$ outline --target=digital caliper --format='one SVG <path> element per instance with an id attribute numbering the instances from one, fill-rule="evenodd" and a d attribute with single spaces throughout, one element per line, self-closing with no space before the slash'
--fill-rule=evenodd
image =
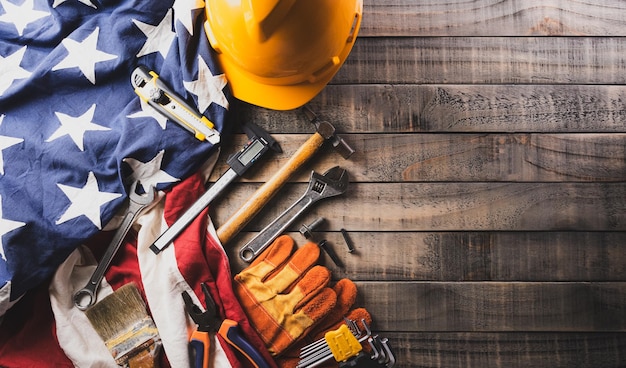
<path id="1" fill-rule="evenodd" d="M 230 156 L 227 161 L 230 168 L 176 221 L 149 247 L 156 255 L 166 247 L 199 215 L 233 180 L 242 175 L 264 154 L 270 149 L 278 152 L 282 152 L 280 147 L 276 141 L 266 132 L 259 127 L 250 123 L 246 123 L 242 128 L 246 133 L 250 139 L 240 151 Z"/>

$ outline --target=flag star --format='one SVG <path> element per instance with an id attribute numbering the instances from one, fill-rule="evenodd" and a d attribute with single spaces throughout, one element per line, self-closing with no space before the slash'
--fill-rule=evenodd
<path id="1" fill-rule="evenodd" d="M 4 164 L 3 155 L 2 151 L 7 148 L 22 142 L 25 140 L 22 140 L 24 139 L 5 136 L 0 135 L 0 174 L 4 176 Z M 4 115 L 0 115 L 0 125 L 1 125 L 4 118 Z"/>
<path id="2" fill-rule="evenodd" d="M 227 109 L 229 108 L 229 103 L 223 91 L 227 83 L 225 75 L 221 74 L 214 76 L 205 61 L 199 55 L 198 72 L 198 79 L 191 82 L 184 81 L 184 87 L 198 97 L 198 109 L 202 112 L 206 110 L 209 106 L 213 102 Z"/>
<path id="3" fill-rule="evenodd" d="M 91 7 L 95 9 L 97 9 L 96 5 L 94 4 L 89 0 L 78 0 L 79 2 Z M 60 5 L 64 3 L 69 0 L 55 0 L 53 4 L 53 8 L 55 8 Z"/>
<path id="4" fill-rule="evenodd" d="M 154 52 L 158 52 L 165 58 L 166 58 L 173 40 L 175 38 L 175 34 L 172 30 L 172 21 L 173 17 L 172 10 L 170 8 L 165 16 L 158 25 L 155 26 L 133 19 L 133 23 L 146 35 L 147 39 L 140 51 L 136 56 L 138 58 L 142 56 L 150 54 Z"/>
<path id="5" fill-rule="evenodd" d="M 0 0 L 0 4 L 6 13 L 0 15 L 0 22 L 13 23 L 21 37 L 27 25 L 50 15 L 50 13 L 34 9 L 34 0 L 27 0 L 22 3 L 22 5 L 17 5 L 5 0 Z"/>
<path id="6" fill-rule="evenodd" d="M 31 73 L 19 66 L 28 47 L 24 46 L 12 54 L 6 57 L 0 56 L 0 96 L 10 87 L 13 81 L 30 77 Z"/>
<path id="7" fill-rule="evenodd" d="M 144 163 L 133 158 L 125 158 L 123 161 L 127 163 L 132 168 L 133 172 L 132 176 L 134 180 L 139 180 L 145 191 L 151 186 L 156 187 L 157 184 L 162 183 L 171 183 L 179 181 L 181 179 L 176 178 L 161 170 L 163 157 L 165 151 L 161 150 L 155 157 L 148 162 Z"/>
<path id="8" fill-rule="evenodd" d="M 122 196 L 123 195 L 119 193 L 101 192 L 98 187 L 98 182 L 93 172 L 89 172 L 86 184 L 81 188 L 73 187 L 58 183 L 57 185 L 72 203 L 63 214 L 55 223 L 59 225 L 82 215 L 86 216 L 99 230 L 102 228 L 100 213 L 100 208 L 107 203 Z"/>
<path id="9" fill-rule="evenodd" d="M 7 148 L 22 142 L 25 140 L 22 140 L 24 139 L 5 136 L 0 136 L 0 175 L 4 175 L 4 164 L 3 155 L 2 151 Z"/>
<path id="10" fill-rule="evenodd" d="M 53 71 L 70 68 L 78 67 L 88 80 L 95 85 L 95 63 L 116 59 L 117 55 L 106 53 L 97 49 L 97 44 L 99 32 L 99 28 L 97 26 L 90 35 L 81 42 L 66 38 L 61 41 L 63 45 L 68 51 L 68 55 L 60 62 L 52 68 Z"/>
<path id="11" fill-rule="evenodd" d="M 192 37 L 195 30 L 193 30 L 195 18 L 196 18 L 194 10 L 199 9 L 204 9 L 206 3 L 202 0 L 176 0 L 173 6 L 174 14 L 176 18 L 187 30 Z"/>
<path id="12" fill-rule="evenodd" d="M 155 119 L 164 131 L 166 128 L 167 122 L 167 118 L 163 115 L 159 113 L 152 107 L 147 103 L 144 100 L 140 99 L 141 111 L 132 114 L 127 116 L 129 118 L 142 118 L 147 117 Z"/>
<path id="13" fill-rule="evenodd" d="M 95 112 L 96 105 L 94 103 L 82 116 L 74 117 L 58 112 L 54 112 L 62 125 L 45 141 L 50 142 L 66 135 L 69 135 L 74 142 L 81 151 L 84 151 L 84 134 L 88 131 L 107 131 L 111 129 L 91 122 Z"/>
<path id="14" fill-rule="evenodd" d="M 4 247 L 2 240 L 2 236 L 18 228 L 25 226 L 26 224 L 22 222 L 9 220 L 4 218 L 2 212 L 2 199 L 0 196 L 0 257 L 6 261 L 6 257 Z"/>

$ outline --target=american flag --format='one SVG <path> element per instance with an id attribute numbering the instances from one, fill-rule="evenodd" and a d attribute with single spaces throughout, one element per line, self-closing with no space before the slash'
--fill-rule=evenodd
<path id="1" fill-rule="evenodd" d="M 58 269 L 83 244 L 108 229 L 107 225 L 123 207 L 131 182 L 139 180 L 143 186 L 154 185 L 161 191 L 167 191 L 183 182 L 200 168 L 217 150 L 210 143 L 197 140 L 192 134 L 160 115 L 138 98 L 130 83 L 131 72 L 141 64 L 158 73 L 169 86 L 211 120 L 219 131 L 223 131 L 231 97 L 224 77 L 215 61 L 203 27 L 206 18 L 203 0 L 152 1 L 142 0 L 0 0 L 0 319 L 27 293 L 58 276 Z M 182 273 L 186 277 L 183 256 L 173 251 Z M 197 279 L 189 286 L 196 291 L 203 280 Z M 216 257 L 223 263 L 226 255 L 218 252 Z M 225 266 L 222 277 L 230 272 Z"/>
<path id="2" fill-rule="evenodd" d="M 208 143 L 200 141 L 141 102 L 130 84 L 130 74 L 136 65 L 143 64 L 156 71 L 173 88 L 196 105 L 221 129 L 225 114 L 229 106 L 225 78 L 214 64 L 204 37 L 202 28 L 195 25 L 204 11 L 201 3 L 194 1 L 105 1 L 92 4 L 89 0 L 19 1 L 0 0 L 0 190 L 1 211 L 0 216 L 0 312 L 4 312 L 21 295 L 50 276 L 76 246 L 102 229 L 124 202 L 131 181 L 139 179 L 144 186 L 152 184 L 163 190 L 192 173 L 214 148 Z"/>

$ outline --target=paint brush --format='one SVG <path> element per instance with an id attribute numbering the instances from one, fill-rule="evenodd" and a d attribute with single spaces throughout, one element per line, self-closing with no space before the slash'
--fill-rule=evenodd
<path id="1" fill-rule="evenodd" d="M 114 292 L 97 303 L 92 307 L 85 311 L 86 316 L 102 339 L 118 365 L 131 368 L 142 368 L 157 367 L 161 343 L 157 328 L 147 311 L 146 306 L 138 291 L 137 286 L 132 282 L 121 287 Z"/>

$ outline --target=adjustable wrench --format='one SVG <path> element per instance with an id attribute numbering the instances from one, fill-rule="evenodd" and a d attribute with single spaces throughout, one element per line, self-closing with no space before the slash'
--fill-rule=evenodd
<path id="1" fill-rule="evenodd" d="M 136 189 L 139 182 L 135 181 L 130 187 L 129 198 L 129 206 L 124 216 L 121 224 L 115 233 L 108 247 L 89 280 L 85 286 L 74 294 L 74 305 L 81 310 L 85 310 L 96 302 L 96 292 L 106 271 L 132 225 L 139 214 L 157 199 L 155 188 L 151 185 L 145 195 L 136 194 Z"/>
<path id="2" fill-rule="evenodd" d="M 255 258 L 277 238 L 282 233 L 307 209 L 319 200 L 343 194 L 347 189 L 349 180 L 346 170 L 336 166 L 327 171 L 322 175 L 312 171 L 308 187 L 304 194 L 298 200 L 268 225 L 258 234 L 251 240 L 241 248 L 239 254 L 241 259 L 246 262 L 250 262 Z"/>

